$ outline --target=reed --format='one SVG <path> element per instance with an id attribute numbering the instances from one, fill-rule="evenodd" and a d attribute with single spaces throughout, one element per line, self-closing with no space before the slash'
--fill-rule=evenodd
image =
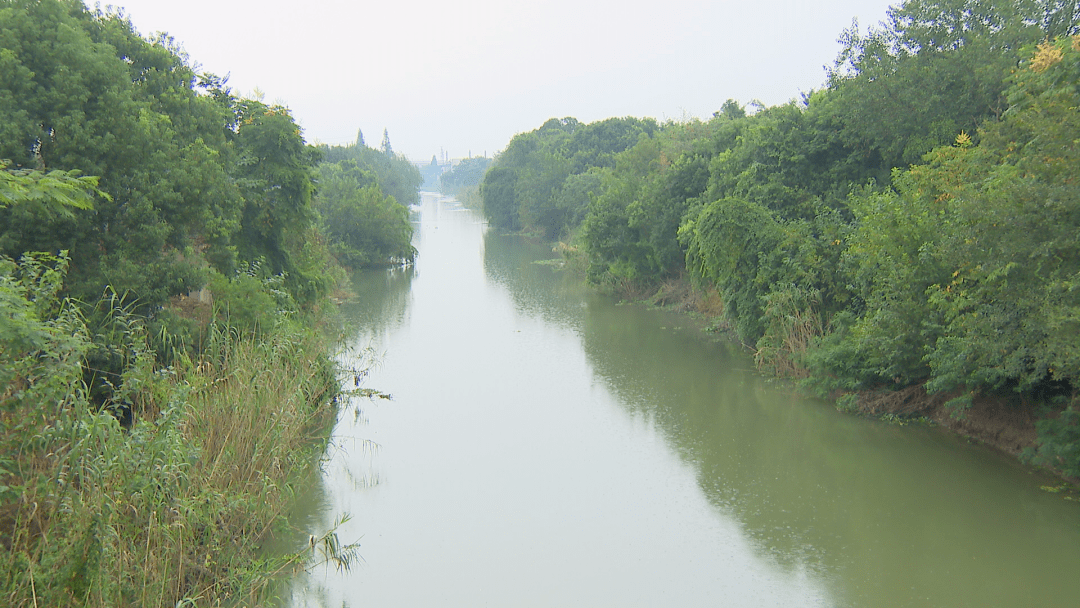
<path id="1" fill-rule="evenodd" d="M 286 509 L 318 465 L 335 415 L 334 397 L 340 386 L 326 341 L 313 332 L 284 325 L 274 331 L 244 334 L 225 327 L 211 327 L 210 346 L 197 361 L 180 361 L 174 368 L 156 369 L 148 348 L 142 349 L 124 375 L 121 396 L 130 401 L 137 417 L 129 429 L 122 428 L 113 415 L 91 408 L 77 386 L 78 356 L 38 357 L 73 382 L 31 399 L 20 397 L 38 385 L 42 364 L 24 361 L 3 391 L 0 473 L 0 606 L 215 606 L 238 603 L 258 605 L 269 600 L 275 575 L 305 565 L 317 547 L 325 558 L 347 567 L 351 553 L 331 532 L 284 555 L 268 556 L 259 548 L 271 535 L 287 530 Z M 58 338 L 49 348 L 68 349 Z"/>
<path id="2" fill-rule="evenodd" d="M 809 377 L 809 371 L 803 363 L 802 358 L 814 340 L 825 334 L 825 326 L 820 315 L 815 309 L 818 304 L 819 294 L 814 291 L 791 287 L 787 289 L 774 291 L 767 296 L 764 314 L 767 323 L 765 334 L 758 342 L 755 351 L 755 362 L 759 369 L 766 369 L 779 376 L 800 379 Z"/>

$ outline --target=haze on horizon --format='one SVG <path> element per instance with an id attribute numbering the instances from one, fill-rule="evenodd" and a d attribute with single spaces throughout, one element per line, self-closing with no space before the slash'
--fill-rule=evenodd
<path id="1" fill-rule="evenodd" d="M 494 155 L 517 133 L 532 131 L 549 118 L 572 116 L 583 122 L 626 116 L 680 120 L 693 117 L 708 119 L 730 97 L 744 104 L 756 99 L 770 107 L 822 86 L 840 47 L 837 38 L 856 18 L 863 29 L 884 20 L 890 2 L 883 0 L 767 0 L 757 4 L 702 0 L 672 0 L 660 8 L 652 2 L 541 0 L 526 4 L 487 0 L 388 2 L 379 3 L 312 0 L 304 4 L 269 0 L 257 4 L 239 0 L 188 0 L 179 11 L 175 3 L 161 0 L 119 0 L 140 34 L 167 31 L 204 71 L 230 76 L 229 84 L 237 93 L 251 97 L 258 88 L 265 101 L 289 106 L 309 142 L 353 143 L 360 128 L 368 145 L 378 146 L 386 129 L 395 150 L 420 163 L 444 152 L 451 157 Z"/>

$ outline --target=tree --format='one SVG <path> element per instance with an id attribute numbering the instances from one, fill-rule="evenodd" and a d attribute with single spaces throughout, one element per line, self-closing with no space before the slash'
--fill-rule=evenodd
<path id="1" fill-rule="evenodd" d="M 1012 105 L 1002 122 L 984 129 L 979 146 L 958 146 L 940 153 L 927 171 L 956 218 L 954 230 L 947 231 L 940 254 L 955 274 L 928 293 L 929 304 L 944 316 L 943 336 L 926 358 L 935 376 L 930 388 L 949 391 L 960 387 L 995 389 L 1008 386 L 1024 392 L 1080 383 L 1080 303 L 1076 288 L 1080 283 L 1080 194 L 1077 189 L 1080 159 L 1074 142 L 1080 137 L 1080 95 L 1074 85 L 1080 77 L 1080 37 L 1041 43 L 1018 72 L 1009 94 Z"/>
<path id="2" fill-rule="evenodd" d="M 460 195 L 465 188 L 475 188 L 479 186 L 484 178 L 485 174 L 492 162 L 490 158 L 484 157 L 473 157 L 464 159 L 449 171 L 439 176 L 439 188 L 442 192 L 456 195 Z"/>
<path id="3" fill-rule="evenodd" d="M 508 169 L 511 173 L 501 172 L 496 177 L 503 183 L 490 189 L 489 194 L 496 197 L 489 202 L 496 215 L 488 216 L 497 227 L 508 228 L 506 222 L 552 239 L 576 227 L 572 215 L 559 205 L 559 193 L 568 177 L 586 172 L 593 167 L 608 167 L 614 164 L 616 155 L 636 145 L 641 135 L 651 136 L 659 130 L 658 125 L 652 119 L 614 118 L 585 125 L 572 117 L 550 119 L 535 131 L 516 135 L 507 147 L 494 161 L 494 167 Z M 511 175 L 515 191 L 511 200 L 506 188 Z M 514 204 L 514 209 L 506 209 L 506 204 Z"/>
<path id="4" fill-rule="evenodd" d="M 378 176 L 380 189 L 387 195 L 392 196 L 402 205 L 410 205 L 418 201 L 418 190 L 424 182 L 424 178 L 418 168 L 405 158 L 396 154 L 388 155 L 363 145 L 335 146 L 322 145 L 320 149 L 324 162 L 337 163 L 343 160 L 353 160 L 362 168 L 372 171 Z"/>
<path id="5" fill-rule="evenodd" d="M 426 189 L 433 190 L 437 188 L 442 170 L 435 155 L 433 155 L 430 163 L 423 168 L 420 172 L 423 179 L 423 187 Z"/>
<path id="6" fill-rule="evenodd" d="M 595 283 L 609 283 L 618 288 L 628 287 L 655 273 L 649 254 L 647 235 L 651 218 L 644 212 L 643 203 L 663 160 L 659 141 L 642 134 L 637 145 L 617 156 L 615 167 L 602 172 L 602 187 L 590 203 L 589 210 L 580 230 L 590 261 L 588 278 Z"/>
<path id="7" fill-rule="evenodd" d="M 729 99 L 724 102 L 719 111 L 714 113 L 714 117 L 718 117 L 722 116 L 732 120 L 736 120 L 746 118 L 747 115 L 743 106 L 739 105 L 737 101 L 733 99 Z"/>
<path id="8" fill-rule="evenodd" d="M 1072 144 L 1080 135 L 1075 86 L 1080 49 L 1074 38 L 1043 44 L 1018 71 L 1008 95 L 1011 105 L 1001 121 L 986 125 L 974 138 L 962 132 L 953 145 L 936 148 L 921 164 L 894 175 L 895 190 L 855 196 L 850 203 L 858 225 L 843 256 L 860 305 L 834 323 L 837 332 L 822 344 L 818 358 L 822 373 L 843 379 L 851 387 L 865 387 L 883 383 L 897 387 L 924 381 L 930 392 L 959 392 L 955 405 L 965 405 L 975 393 L 1012 389 L 1029 396 L 1066 391 L 1080 380 L 1080 355 L 1074 346 L 1080 338 L 1080 301 L 1076 297 L 1080 264 L 1080 217 L 1075 175 L 1080 174 L 1080 158 Z"/>
<path id="9" fill-rule="evenodd" d="M 394 153 L 390 142 L 387 129 L 384 129 L 384 132 L 380 148 L 383 153 L 384 154 L 389 157 L 393 157 Z"/>
<path id="10" fill-rule="evenodd" d="M 889 9 L 886 24 L 863 35 L 856 24 L 840 38 L 844 45 L 830 77 L 830 88 L 838 93 L 836 115 L 843 120 L 843 141 L 866 158 L 881 163 L 880 181 L 886 180 L 892 167 L 904 167 L 921 162 L 921 156 L 935 147 L 949 144 L 959 131 L 975 134 L 978 127 L 998 118 L 1008 105 L 1004 95 L 1009 74 L 1019 61 L 1021 48 L 1062 31 L 1077 31 L 1076 1 L 1032 0 L 1017 2 L 1003 0 L 911 0 Z"/>
<path id="11" fill-rule="evenodd" d="M 81 209 L 47 218 L 26 215 L 24 208 L 0 210 L 0 253 L 14 255 L 33 250 L 70 250 L 74 262 L 68 275 L 71 292 L 85 300 L 98 297 L 107 283 L 137 296 L 149 312 L 170 296 L 195 287 L 203 280 L 197 264 L 178 253 L 197 239 L 224 260 L 239 221 L 239 194 L 222 161 L 227 158 L 229 111 L 217 97 L 198 95 L 194 89 L 194 73 L 166 36 L 150 41 L 140 38 L 127 20 L 114 13 L 90 14 L 80 3 L 57 0 L 33 1 L 11 0 L 0 12 L 0 158 L 9 158 L 17 170 L 65 171 L 99 176 L 99 188 L 111 196 L 99 199 L 92 209 Z"/>
<path id="12" fill-rule="evenodd" d="M 344 160 L 334 164 L 324 162 L 318 169 L 319 194 L 315 199 L 315 207 L 318 212 L 322 229 L 329 242 L 330 250 L 343 265 L 354 267 L 376 266 L 411 261 L 416 253 L 411 244 L 412 230 L 407 209 L 390 196 L 385 195 L 379 187 L 377 175 L 371 171 L 363 169 L 353 160 Z"/>
<path id="13" fill-rule="evenodd" d="M 289 110 L 280 106 L 266 106 L 259 101 L 242 102 L 240 126 L 236 136 L 236 144 L 238 152 L 237 171 L 244 202 L 239 252 L 241 259 L 252 261 L 265 260 L 264 271 L 273 274 L 284 274 L 287 286 L 302 304 L 310 302 L 324 290 L 326 278 L 318 269 L 307 267 L 301 256 L 308 233 L 314 226 L 315 216 L 311 203 L 314 190 L 314 168 L 320 155 L 317 150 L 307 146 Z"/>
<path id="14" fill-rule="evenodd" d="M 62 214 L 71 214 L 71 209 L 92 210 L 95 194 L 108 199 L 107 194 L 97 189 L 98 177 L 78 176 L 78 171 L 67 171 L 55 170 L 47 172 L 29 169 L 7 170 L 8 161 L 0 160 L 0 209 L 18 205 L 34 207 L 28 213 L 44 218 Z"/>
<path id="15" fill-rule="evenodd" d="M 517 174 L 514 169 L 497 166 L 488 171 L 481 186 L 480 191 L 484 213 L 496 227 L 507 230 L 520 230 L 519 207 L 516 188 L 517 182 Z"/>

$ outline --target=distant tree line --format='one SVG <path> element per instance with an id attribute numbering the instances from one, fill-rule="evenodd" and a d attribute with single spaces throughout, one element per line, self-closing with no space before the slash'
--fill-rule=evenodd
<path id="1" fill-rule="evenodd" d="M 491 165 L 492 159 L 485 157 L 471 157 L 462 160 L 449 171 L 440 175 L 438 181 L 439 192 L 454 196 L 468 204 L 476 198 L 479 187 L 488 169 Z"/>
<path id="2" fill-rule="evenodd" d="M 314 206 L 319 215 L 319 225 L 327 240 L 331 254 L 343 265 L 353 268 L 412 261 L 416 253 L 411 243 L 412 229 L 407 208 L 419 200 L 419 189 L 424 180 L 420 171 L 404 157 L 393 152 L 388 133 L 384 130 L 383 145 L 379 151 L 365 146 L 361 134 L 355 144 L 347 146 L 322 147 L 324 162 L 317 167 L 318 192 Z"/>
<path id="3" fill-rule="evenodd" d="M 1005 396 L 1022 412 L 1051 403 L 1051 414 L 1039 423 L 1039 447 L 1028 456 L 1080 477 L 1080 432 L 1076 390 L 1080 387 L 1080 162 L 1076 142 L 1080 137 L 1080 2 L 1044 1 L 911 0 L 889 10 L 886 22 L 864 33 L 856 25 L 842 35 L 843 48 L 825 86 L 783 106 L 747 108 L 729 99 L 709 121 L 657 124 L 649 120 L 615 119 L 584 125 L 572 119 L 550 120 L 537 130 L 515 137 L 488 170 L 481 188 L 484 209 L 494 227 L 571 240 L 585 257 L 590 282 L 628 293 L 654 292 L 668 280 L 683 278 L 722 301 L 724 319 L 741 340 L 753 348 L 761 364 L 799 376 L 822 391 L 848 391 L 848 405 L 872 395 L 917 387 L 945 397 L 959 417 L 978 395 Z"/>
<path id="4" fill-rule="evenodd" d="M 534 231 L 553 239 L 581 223 L 588 208 L 590 185 L 604 170 L 614 167 L 617 155 L 635 146 L 641 138 L 650 138 L 660 130 L 653 119 L 624 118 L 610 119 L 586 125 L 572 118 L 550 119 L 537 130 L 514 137 L 486 174 L 481 189 L 483 208 L 495 227 L 503 229 Z"/>

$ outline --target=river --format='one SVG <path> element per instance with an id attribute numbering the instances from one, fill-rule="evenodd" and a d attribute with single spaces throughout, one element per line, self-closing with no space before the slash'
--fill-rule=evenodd
<path id="1" fill-rule="evenodd" d="M 347 512 L 352 518 L 337 530 L 342 542 L 359 541 L 362 560 L 347 573 L 324 567 L 293 581 L 292 607 L 452 607 L 1067 606 L 1080 605 L 1080 505 L 1041 488 L 1058 482 L 1022 467 L 1011 459 L 932 427 L 898 426 L 841 414 L 826 402 L 806 398 L 755 372 L 748 354 L 675 314 L 624 305 L 588 290 L 546 260 L 558 257 L 548 248 L 489 231 L 479 214 L 449 199 L 425 193 L 416 220 L 417 264 L 411 268 L 366 273 L 358 279 L 361 298 L 345 305 L 356 362 L 366 348 L 379 354 L 365 385 L 392 394 L 393 400 L 358 401 L 343 410 L 321 481 L 296 519 L 319 531 Z"/>

